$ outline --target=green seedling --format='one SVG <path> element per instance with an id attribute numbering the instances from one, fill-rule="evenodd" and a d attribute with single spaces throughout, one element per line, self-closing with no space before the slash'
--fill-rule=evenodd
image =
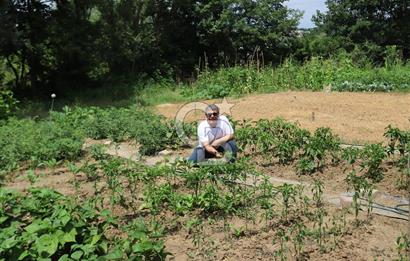
<path id="1" fill-rule="evenodd" d="M 296 201 L 296 190 L 294 186 L 286 183 L 284 185 L 277 187 L 277 190 L 276 195 L 279 193 L 282 199 L 282 218 L 286 221 L 288 221 L 288 217 L 291 205 L 291 202 L 295 203 Z"/>
<path id="2" fill-rule="evenodd" d="M 321 207 L 323 204 L 323 192 L 324 186 L 323 182 L 317 179 L 315 179 L 314 182 L 313 187 L 311 191 L 313 195 L 313 201 L 314 201 L 317 208 Z"/>
<path id="3" fill-rule="evenodd" d="M 30 169 L 29 171 L 28 169 L 26 176 L 27 174 L 27 178 L 30 183 L 30 185 L 34 185 L 34 183 L 38 180 L 38 176 L 36 174 L 34 170 Z"/>
<path id="4" fill-rule="evenodd" d="M 304 241 L 306 238 L 308 234 L 307 227 L 301 222 L 297 222 L 291 227 L 292 241 L 296 255 L 296 260 L 303 260 L 303 253 Z"/>
<path id="5" fill-rule="evenodd" d="M 398 260 L 401 261 L 410 260 L 408 259 L 410 256 L 410 236 L 407 234 L 401 234 L 396 240 L 396 247 L 399 258 Z"/>
<path id="6" fill-rule="evenodd" d="M 356 176 L 354 171 L 353 171 L 347 176 L 346 181 L 349 185 L 349 190 L 353 190 L 353 205 L 355 217 L 355 220 L 358 221 L 359 210 L 361 209 L 362 204 L 360 198 L 364 198 L 368 201 L 367 208 L 367 214 L 369 218 L 370 216 L 372 211 L 373 195 L 373 184 L 368 182 L 365 178 L 360 176 Z"/>
<path id="7" fill-rule="evenodd" d="M 277 231 L 276 236 L 278 238 L 279 238 L 280 245 L 280 249 L 276 250 L 274 254 L 274 256 L 278 258 L 282 261 L 288 260 L 287 259 L 287 255 L 288 251 L 287 242 L 289 241 L 289 237 L 286 233 L 286 231 L 281 228 Z M 273 241 L 273 244 L 275 244 L 275 241 Z"/>

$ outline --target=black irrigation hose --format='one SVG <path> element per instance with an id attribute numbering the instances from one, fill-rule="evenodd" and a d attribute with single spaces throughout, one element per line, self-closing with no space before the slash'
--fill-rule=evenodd
<path id="1" fill-rule="evenodd" d="M 390 207 L 377 203 L 372 203 L 372 207 L 375 208 L 391 212 L 396 214 L 401 215 L 408 217 L 409 211 L 404 209 L 398 208 L 400 206 L 409 206 L 409 204 L 399 204 L 394 207 Z M 366 199 L 360 198 L 360 199 L 368 202 Z"/>
<path id="2" fill-rule="evenodd" d="M 407 209 L 399 208 L 402 206 L 409 206 L 410 209 L 410 204 L 399 204 L 395 206 L 395 209 L 397 209 L 401 211 L 403 211 L 407 213 L 409 213 L 410 211 Z"/>
<path id="3" fill-rule="evenodd" d="M 397 207 L 406 206 L 410 206 L 410 204 L 408 203 L 406 204 L 399 204 L 395 206 Z"/>

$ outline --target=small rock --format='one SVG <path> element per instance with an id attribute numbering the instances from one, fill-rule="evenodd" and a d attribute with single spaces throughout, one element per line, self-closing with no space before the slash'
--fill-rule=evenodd
<path id="1" fill-rule="evenodd" d="M 158 155 L 161 156 L 168 156 L 172 154 L 172 151 L 167 150 L 163 150 L 159 152 Z"/>
<path id="2" fill-rule="evenodd" d="M 105 140 L 103 144 L 106 145 L 111 145 L 112 141 L 108 140 L 106 142 Z"/>

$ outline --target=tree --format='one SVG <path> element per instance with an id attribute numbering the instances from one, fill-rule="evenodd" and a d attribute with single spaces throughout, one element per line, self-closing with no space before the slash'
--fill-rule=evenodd
<path id="1" fill-rule="evenodd" d="M 6 63 L 9 71 L 14 75 L 12 84 L 18 94 L 33 95 L 63 92 L 69 88 L 94 86 L 111 76 L 159 74 L 183 78 L 191 76 L 202 57 L 207 57 L 208 64 L 214 68 L 225 65 L 232 65 L 263 58 L 265 62 L 279 62 L 293 50 L 297 41 L 296 28 L 300 14 L 283 6 L 283 0 L 108 0 L 2 0 L 0 8 L 0 54 L 1 64 Z M 2 71 L 0 79 L 6 74 Z"/>
<path id="2" fill-rule="evenodd" d="M 254 57 L 256 51 L 263 53 L 264 60 L 267 62 L 278 62 L 290 53 L 295 46 L 297 34 L 296 33 L 297 25 L 301 15 L 299 12 L 289 9 L 283 5 L 284 0 L 261 0 L 259 1 L 247 0 L 236 1 L 232 0 L 203 0 L 197 1 L 198 23 L 198 32 L 201 44 L 213 64 L 220 65 L 227 61 L 231 64 L 239 62 L 245 62 Z"/>
<path id="3" fill-rule="evenodd" d="M 22 90 L 30 84 L 34 89 L 47 82 L 48 74 L 53 63 L 53 58 L 50 54 L 50 50 L 48 43 L 47 25 L 51 18 L 51 1 L 29 0 L 12 0 L 2 3 L 0 18 L 0 22 L 2 25 L 0 32 L 1 41 L 0 48 L 0 54 L 7 60 L 7 64 L 14 74 L 16 90 Z"/>
<path id="4" fill-rule="evenodd" d="M 386 0 L 382 1 L 376 0 L 327 0 L 326 3 L 328 8 L 328 12 L 322 13 L 318 12 L 314 18 L 316 24 L 322 32 L 324 32 L 331 37 L 342 37 L 342 41 L 349 43 L 350 42 L 360 45 L 366 44 L 369 46 L 374 45 L 383 47 L 395 45 L 402 51 L 405 58 L 409 58 L 410 52 L 410 17 L 410 2 L 401 0 Z"/>

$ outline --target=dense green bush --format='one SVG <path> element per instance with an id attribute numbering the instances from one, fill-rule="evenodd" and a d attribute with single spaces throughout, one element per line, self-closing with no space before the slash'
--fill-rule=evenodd
<path id="1" fill-rule="evenodd" d="M 297 159 L 297 172 L 301 174 L 312 173 L 323 168 L 326 164 L 327 159 L 331 159 L 333 163 L 338 160 L 339 156 L 338 154 L 340 142 L 339 137 L 333 133 L 329 128 L 318 128 L 312 135 L 308 130 L 301 128 L 296 124 L 288 122 L 280 118 L 272 120 L 260 120 L 252 124 L 247 122 L 243 123 L 241 128 L 236 131 L 236 135 L 239 147 L 242 151 L 249 150 L 253 153 L 259 154 L 271 162 L 276 158 L 280 164 L 288 164 Z"/>
<path id="2" fill-rule="evenodd" d="M 10 170 L 16 168 L 21 161 L 31 160 L 35 165 L 51 159 L 60 160 L 66 159 L 73 160 L 80 156 L 84 137 L 81 130 L 72 127 L 67 123 L 63 121 L 41 121 L 37 122 L 33 120 L 23 119 L 25 120 L 10 119 L 6 124 L 0 127 L 0 170 Z"/>
<path id="3" fill-rule="evenodd" d="M 376 182 L 380 182 L 384 177 L 382 165 L 383 161 L 388 157 L 384 148 L 381 144 L 368 144 L 363 149 L 360 156 L 362 161 L 361 166 L 362 170 L 365 170 L 365 175 L 369 178 Z"/>
<path id="4" fill-rule="evenodd" d="M 27 195 L 23 195 L 11 190 L 0 189 L 0 260 L 123 260 L 129 258 L 135 260 L 164 260 L 165 255 L 163 243 L 150 238 L 150 231 L 142 222 L 136 222 L 124 227 L 123 236 L 119 239 L 107 236 L 107 230 L 121 230 L 117 220 L 106 210 L 99 212 L 91 201 L 87 201 L 80 204 L 52 190 L 46 189 L 30 189 Z"/>
<path id="5" fill-rule="evenodd" d="M 135 140 L 140 146 L 140 153 L 144 155 L 152 155 L 167 147 L 175 147 L 183 144 L 176 134 L 174 122 L 168 120 L 145 109 L 132 107 L 128 108 L 113 108 L 103 109 L 95 107 L 71 109 L 67 107 L 61 112 L 52 112 L 49 119 L 36 121 L 29 119 L 20 120 L 13 118 L 6 121 L 4 125 L 0 126 L 0 170 L 6 171 L 14 169 L 23 161 L 29 161 L 35 165 L 50 160 L 73 160 L 81 156 L 81 149 L 85 138 L 102 139 L 107 138 L 117 142 L 128 140 Z M 195 130 L 192 125 L 186 124 L 184 127 L 188 135 L 193 135 Z"/>
<path id="6" fill-rule="evenodd" d="M 267 87 L 269 85 L 264 81 L 268 79 L 254 66 L 242 67 L 236 66 L 238 67 L 221 68 L 215 72 L 205 71 L 200 74 L 192 89 L 184 89 L 182 93 L 186 96 L 191 96 L 194 98 L 205 98 L 209 99 L 223 97 L 231 95 L 238 95 L 252 93 L 259 89 Z"/>
<path id="7" fill-rule="evenodd" d="M 340 139 L 337 135 L 333 134 L 330 128 L 324 128 L 322 127 L 317 129 L 312 136 L 311 135 L 302 148 L 302 153 L 301 157 L 298 162 L 297 166 L 297 170 L 299 174 L 308 174 L 318 170 L 322 170 L 326 163 L 327 158 L 331 157 L 333 163 L 339 159 L 337 154 L 340 149 Z"/>
<path id="8" fill-rule="evenodd" d="M 132 107 L 128 108 L 114 108 L 102 109 L 95 107 L 77 108 L 73 109 L 65 108 L 64 113 L 54 113 L 53 118 L 71 125 L 77 129 L 81 129 L 84 135 L 91 138 L 98 139 L 108 138 L 114 141 L 124 141 L 130 139 L 137 141 L 141 146 L 140 152 L 144 155 L 151 155 L 169 146 L 173 146 L 180 143 L 172 123 L 164 118 L 145 109 Z"/>

